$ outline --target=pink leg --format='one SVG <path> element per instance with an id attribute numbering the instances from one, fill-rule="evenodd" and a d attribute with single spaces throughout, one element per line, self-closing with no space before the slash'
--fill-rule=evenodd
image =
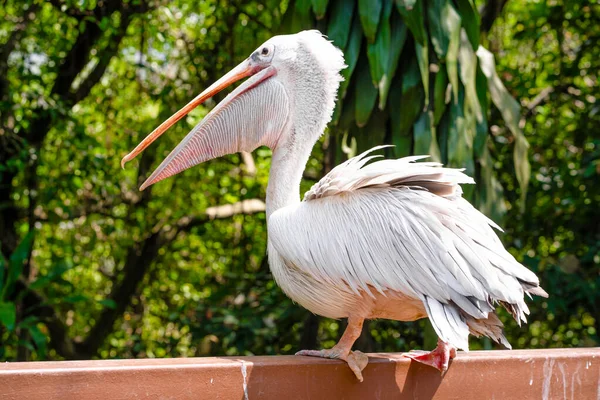
<path id="1" fill-rule="evenodd" d="M 368 363 L 368 357 L 363 353 L 359 351 L 351 351 L 351 348 L 362 332 L 363 320 L 349 317 L 347 327 L 338 343 L 333 348 L 325 350 L 301 350 L 295 354 L 299 356 L 309 356 L 336 359 L 344 360 L 356 376 L 359 381 L 363 382 L 362 371 Z"/>
<path id="2" fill-rule="evenodd" d="M 456 350 L 453 346 L 438 339 L 438 343 L 436 348 L 430 352 L 414 350 L 408 353 L 405 353 L 404 356 L 410 358 L 415 361 L 431 366 L 437 369 L 442 373 L 448 369 L 449 361 L 456 357 Z"/>

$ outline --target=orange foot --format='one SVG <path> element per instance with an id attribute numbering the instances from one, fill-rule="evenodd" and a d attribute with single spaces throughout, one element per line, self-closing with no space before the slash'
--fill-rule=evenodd
<path id="1" fill-rule="evenodd" d="M 431 366 L 437 369 L 442 373 L 446 371 L 448 368 L 450 360 L 456 357 L 456 350 L 453 346 L 438 339 L 438 344 L 436 348 L 430 352 L 424 351 L 414 350 L 408 353 L 402 354 L 406 357 L 410 358 L 415 361 Z"/>
<path id="2" fill-rule="evenodd" d="M 339 359 L 345 361 L 353 372 L 359 381 L 363 382 L 362 371 L 368 364 L 368 356 L 360 351 L 351 351 L 345 352 L 335 346 L 331 349 L 325 350 L 303 350 L 296 353 L 297 356 L 308 356 L 335 359 Z"/>

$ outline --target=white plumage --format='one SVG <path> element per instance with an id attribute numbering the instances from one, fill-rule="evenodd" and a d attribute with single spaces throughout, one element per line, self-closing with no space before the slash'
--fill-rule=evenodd
<path id="1" fill-rule="evenodd" d="M 366 297 L 387 302 L 386 297 L 402 296 L 397 306 L 402 309 L 405 296 L 411 299 L 412 316 L 405 310 L 398 311 L 401 320 L 412 320 L 428 316 L 440 338 L 458 348 L 468 350 L 468 325 L 474 325 L 473 333 L 477 335 L 483 332 L 510 348 L 496 318 L 487 319 L 497 302 L 504 302 L 516 317 L 524 321 L 528 310 L 523 298 L 524 292 L 538 286 L 538 278 L 514 259 L 504 248 L 492 228 L 497 226 L 461 197 L 460 183 L 471 184 L 473 180 L 459 170 L 444 168 L 433 162 L 415 162 L 423 156 L 377 161 L 365 166 L 372 157 L 365 157 L 375 148 L 336 167 L 307 193 L 303 202 L 279 209 L 269 217 L 270 258 L 281 258 L 271 264 L 278 283 L 290 297 L 313 312 L 332 318 L 342 318 L 354 314 L 366 319 L 388 318 L 394 311 L 379 309 L 378 301 L 369 301 L 369 307 L 364 307 Z"/>
<path id="2" fill-rule="evenodd" d="M 297 354 L 344 359 L 360 381 L 368 359 L 362 353 L 350 351 L 365 319 L 380 318 L 408 321 L 429 317 L 440 339 L 436 350 L 422 355 L 408 354 L 413 359 L 433 366 L 443 371 L 456 353 L 455 348 L 468 350 L 468 334 L 486 335 L 510 348 L 494 310 L 497 304 L 504 306 L 520 324 L 529 312 L 524 300 L 524 293 L 546 296 L 536 276 L 516 261 L 504 248 L 493 229 L 498 227 L 461 197 L 461 184 L 474 184 L 473 180 L 460 170 L 441 167 L 439 163 L 419 161 L 427 156 L 406 157 L 396 160 L 378 160 L 367 152 L 338 166 L 311 188 L 300 202 L 299 187 L 303 170 L 314 144 L 331 118 L 344 64 L 343 54 L 317 31 L 306 31 L 293 35 L 273 37 L 248 58 L 161 125 L 123 159 L 123 163 L 133 158 L 187 112 L 234 81 L 253 75 L 206 116 L 172 152 L 143 185 L 141 189 L 203 161 L 239 151 L 251 151 L 261 145 L 269 146 L 273 153 L 266 203 L 269 262 L 274 278 L 288 296 L 312 312 L 331 318 L 348 318 L 348 326 L 338 344 L 329 350 L 304 350 Z"/>

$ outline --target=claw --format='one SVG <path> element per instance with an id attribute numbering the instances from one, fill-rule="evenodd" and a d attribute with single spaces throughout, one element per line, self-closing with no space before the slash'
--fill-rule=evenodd
<path id="1" fill-rule="evenodd" d="M 326 350 L 301 350 L 296 353 L 297 356 L 308 356 L 342 360 L 346 362 L 359 381 L 363 381 L 362 371 L 368 365 L 368 356 L 360 351 L 351 351 L 347 354 L 343 354 L 334 347 L 334 348 Z"/>
<path id="2" fill-rule="evenodd" d="M 437 369 L 442 373 L 448 370 L 450 360 L 456 357 L 456 349 L 452 346 L 438 339 L 438 346 L 433 350 L 428 352 L 426 351 L 413 350 L 408 353 L 402 354 L 406 357 L 410 358 L 415 361 L 431 366 Z"/>

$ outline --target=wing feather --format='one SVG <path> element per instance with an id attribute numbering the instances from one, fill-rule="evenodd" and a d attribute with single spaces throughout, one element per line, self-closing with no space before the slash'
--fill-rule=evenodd
<path id="1" fill-rule="evenodd" d="M 336 167 L 307 193 L 302 203 L 279 209 L 270 216 L 268 222 L 270 239 L 274 247 L 285 260 L 316 279 L 334 286 L 340 292 L 372 296 L 374 291 L 384 294 L 393 291 L 422 301 L 439 337 L 460 348 L 467 349 L 469 326 L 474 326 L 477 332 L 492 335 L 495 340 L 506 341 L 496 320 L 488 316 L 494 311 L 493 302 L 503 304 L 520 322 L 529 311 L 524 301 L 524 293 L 545 294 L 536 276 L 520 264 L 505 250 L 493 229 L 498 227 L 462 198 L 461 183 L 473 183 L 472 179 L 459 170 L 443 168 L 438 163 L 424 162 L 414 163 L 423 156 L 408 157 L 397 160 L 381 160 L 365 165 L 376 156 L 366 157 L 367 152 Z M 492 322 L 475 324 L 472 319 Z"/>

